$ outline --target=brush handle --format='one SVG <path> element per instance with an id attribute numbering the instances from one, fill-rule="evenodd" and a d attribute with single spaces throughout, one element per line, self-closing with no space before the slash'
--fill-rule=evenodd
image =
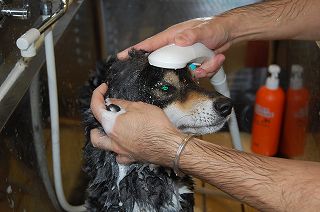
<path id="1" fill-rule="evenodd" d="M 201 43 L 196 43 L 190 46 L 183 47 L 172 44 L 165 46 L 151 53 L 148 57 L 149 63 L 154 66 L 163 68 L 172 69 L 180 69 L 186 67 L 188 63 L 196 62 L 197 63 L 202 63 L 206 59 L 208 59 L 214 56 L 214 52 Z"/>
<path id="2" fill-rule="evenodd" d="M 165 46 L 151 53 L 148 57 L 149 63 L 154 66 L 163 68 L 172 69 L 178 69 L 186 67 L 188 63 L 192 63 L 193 62 L 198 63 L 202 63 L 206 59 L 208 59 L 214 56 L 214 52 L 201 43 L 196 43 L 190 46 L 183 47 L 172 44 Z M 221 67 L 220 70 L 212 77 L 211 82 L 214 86 L 218 88 L 217 91 L 228 97 L 230 96 L 228 88 L 226 85 L 226 75 Z"/>

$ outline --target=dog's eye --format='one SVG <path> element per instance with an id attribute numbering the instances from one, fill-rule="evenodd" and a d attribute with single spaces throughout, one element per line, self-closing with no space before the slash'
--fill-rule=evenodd
<path id="1" fill-rule="evenodd" d="M 164 84 L 160 86 L 160 90 L 164 92 L 170 92 L 168 91 L 172 92 L 175 91 L 175 87 L 169 84 Z"/>
<path id="2" fill-rule="evenodd" d="M 169 86 L 167 85 L 162 85 L 161 88 L 161 90 L 166 91 L 168 91 L 169 90 Z"/>

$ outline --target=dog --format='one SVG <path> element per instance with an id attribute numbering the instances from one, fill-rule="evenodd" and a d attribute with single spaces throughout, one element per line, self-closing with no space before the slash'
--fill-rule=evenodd
<path id="1" fill-rule="evenodd" d="M 193 187 L 193 179 L 189 176 L 178 177 L 171 169 L 152 164 L 138 162 L 128 165 L 121 165 L 116 162 L 116 153 L 94 148 L 90 141 L 90 130 L 98 127 L 103 134 L 103 129 L 94 117 L 90 109 L 90 102 L 92 91 L 103 82 L 108 83 L 108 90 L 104 98 L 115 98 L 133 101 L 142 101 L 162 108 L 171 121 L 183 132 L 198 135 L 216 132 L 224 126 L 232 109 L 232 104 L 230 99 L 216 92 L 210 92 L 200 87 L 198 83 L 193 80 L 188 68 L 174 70 L 154 67 L 148 63 L 147 52 L 133 49 L 129 53 L 129 58 L 125 60 L 119 60 L 114 57 L 98 65 L 97 70 L 90 79 L 82 92 L 83 96 L 81 100 L 84 118 L 85 133 L 87 141 L 84 150 L 84 157 L 86 162 L 84 169 L 89 178 L 89 184 L 87 190 L 86 206 L 89 211 L 187 211 L 193 211 L 194 204 Z"/>

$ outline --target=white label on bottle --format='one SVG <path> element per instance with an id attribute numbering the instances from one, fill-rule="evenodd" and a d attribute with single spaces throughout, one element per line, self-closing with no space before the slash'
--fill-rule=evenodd
<path id="1" fill-rule="evenodd" d="M 261 116 L 268 118 L 273 118 L 274 116 L 274 112 L 271 112 L 269 109 L 269 108 L 264 107 L 258 104 L 256 104 L 255 107 L 255 113 Z"/>

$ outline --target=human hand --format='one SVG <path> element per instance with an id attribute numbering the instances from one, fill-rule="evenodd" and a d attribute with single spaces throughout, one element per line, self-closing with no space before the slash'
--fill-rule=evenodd
<path id="1" fill-rule="evenodd" d="M 151 52 L 159 48 L 169 44 L 174 43 L 180 46 L 188 46 L 193 44 L 197 42 L 201 42 L 210 49 L 214 49 L 216 55 L 212 58 L 206 61 L 198 68 L 193 72 L 197 78 L 206 77 L 210 77 L 214 75 L 219 69 L 225 60 L 225 56 L 221 53 L 230 47 L 231 43 L 231 39 L 228 30 L 228 25 L 223 22 L 224 18 L 218 17 L 220 18 L 202 18 L 194 19 L 174 25 L 163 31 L 133 46 L 128 48 L 121 52 L 117 55 L 119 59 L 125 59 L 128 55 L 128 51 L 132 48 L 145 50 Z"/>
<path id="2" fill-rule="evenodd" d="M 101 84 L 93 93 L 91 103 L 91 109 L 95 117 L 102 125 L 108 135 L 101 135 L 97 129 L 91 130 L 91 135 L 90 135 L 93 146 L 106 150 L 112 151 L 118 154 L 116 158 L 118 163 L 130 163 L 136 161 L 147 161 L 166 166 L 172 166 L 172 162 L 176 151 L 183 136 L 173 125 L 161 109 L 155 106 L 140 102 L 131 102 L 123 100 L 114 99 L 110 99 L 111 102 L 121 107 L 124 112 L 119 115 L 106 110 L 104 100 L 104 94 L 107 90 L 106 84 Z"/>

